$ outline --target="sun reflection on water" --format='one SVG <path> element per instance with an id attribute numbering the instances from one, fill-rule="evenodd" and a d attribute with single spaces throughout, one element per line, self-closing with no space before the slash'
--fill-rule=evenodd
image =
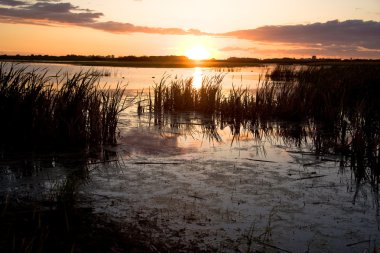
<path id="1" fill-rule="evenodd" d="M 195 67 L 197 68 L 194 68 L 193 78 L 193 82 L 192 83 L 193 87 L 197 89 L 201 88 L 202 82 L 202 69 L 199 67 Z"/>

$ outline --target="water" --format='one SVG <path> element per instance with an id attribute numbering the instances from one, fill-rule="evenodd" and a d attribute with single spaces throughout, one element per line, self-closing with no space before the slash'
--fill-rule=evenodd
<path id="1" fill-rule="evenodd" d="M 54 76 L 58 73 L 77 73 L 81 71 L 95 70 L 103 73 L 107 73 L 107 75 L 101 77 L 101 83 L 107 83 L 111 88 L 116 86 L 118 84 L 127 85 L 127 89 L 138 90 L 147 89 L 153 86 L 155 82 L 159 82 L 162 77 L 167 76 L 173 79 L 178 78 L 183 78 L 194 77 L 194 87 L 199 88 L 203 76 L 212 76 L 218 74 L 226 75 L 221 85 L 223 89 L 231 89 L 232 85 L 245 87 L 249 87 L 253 89 L 257 87 L 259 76 L 264 74 L 274 66 L 260 67 L 232 68 L 227 69 L 219 68 L 202 68 L 198 67 L 194 68 L 142 68 L 120 67 L 93 67 L 62 64 L 32 63 L 21 63 L 16 66 L 19 68 L 25 67 L 29 70 L 37 69 L 42 72 L 46 70 L 49 76 Z"/>
<path id="2" fill-rule="evenodd" d="M 239 135 L 233 135 L 236 131 L 232 125 L 206 127 L 209 121 L 196 114 L 174 115 L 161 125 L 154 125 L 154 120 L 147 115 L 137 116 L 135 110 L 131 109 L 122 119 L 128 122 L 122 129 L 121 143 L 116 149 L 123 165 L 110 165 L 105 168 L 99 167 L 93 171 L 93 185 L 83 188 L 83 194 L 90 198 L 99 213 L 106 212 L 116 219 L 130 226 L 137 220 L 143 221 L 147 226 L 140 228 L 158 240 L 164 236 L 169 242 L 174 243 L 178 240 L 195 243 L 202 249 L 216 248 L 222 252 L 245 251 L 249 242 L 248 235 L 252 227 L 254 239 L 291 252 L 304 252 L 308 250 L 315 252 L 361 252 L 374 247 L 375 240 L 379 240 L 378 204 L 376 195 L 370 185 L 363 182 L 358 186 L 350 169 L 341 157 L 332 155 L 317 156 L 311 152 L 313 148 L 313 139 L 305 138 L 299 142 L 280 134 L 278 123 L 258 130 L 259 136 L 241 127 Z M 273 248 L 254 243 L 256 249 L 272 253 Z"/>
<path id="3" fill-rule="evenodd" d="M 2 195 L 17 194 L 39 199 L 48 198 L 71 178 L 73 171 L 85 169 L 87 181 L 78 185 L 80 205 L 93 207 L 95 213 L 106 215 L 123 227 L 128 234 L 128 228 L 136 228 L 150 238 L 148 244 L 162 243 L 189 252 L 195 244 L 198 249 L 228 252 L 254 250 L 266 252 L 371 252 L 380 239 L 379 201 L 375 186 L 365 180 L 357 181 L 347 159 L 338 155 L 315 155 L 315 140 L 309 135 L 300 137 L 293 133 L 288 135 L 284 129 L 291 129 L 291 125 L 275 121 L 262 126 L 244 127 L 240 125 L 224 124 L 194 113 L 166 115 L 161 118 L 161 124 L 157 124 L 152 114 L 137 115 L 137 107 L 133 106 L 121 114 L 119 128 L 119 146 L 105 147 L 99 155 L 76 153 L 47 155 L 37 159 L 32 155 L 16 155 L 1 162 L 0 191 Z M 177 78 L 215 74 L 220 72 L 216 69 L 161 69 L 96 67 L 100 71 L 107 70 L 112 74 L 101 79 L 111 85 L 121 82 L 127 82 L 130 89 L 145 89 L 165 73 Z M 227 73 L 222 88 L 229 89 L 234 84 L 256 86 L 260 73 L 266 72 L 265 68 L 239 68 Z M 55 74 L 58 70 L 72 72 L 89 69 L 85 67 L 65 65 L 32 64 L 32 67 L 47 68 L 49 74 Z"/>

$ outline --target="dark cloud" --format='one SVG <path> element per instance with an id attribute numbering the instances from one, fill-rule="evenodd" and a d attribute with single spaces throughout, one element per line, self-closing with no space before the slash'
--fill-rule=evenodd
<path id="1" fill-rule="evenodd" d="M 186 34 L 199 35 L 205 35 L 207 34 L 195 29 L 186 30 L 179 28 L 164 28 L 154 27 L 136 26 L 132 24 L 112 21 L 104 22 L 98 22 L 98 20 L 103 14 L 99 12 L 95 12 L 88 9 L 82 9 L 67 2 L 62 2 L 58 0 L 40 0 L 34 3 L 29 3 L 12 0 L 0 0 L 1 5 L 8 7 L 0 7 L 0 22 L 17 23 L 27 23 L 36 24 L 42 20 L 46 20 L 57 23 L 67 23 L 79 26 L 87 27 L 113 33 L 134 33 L 138 32 L 142 33 L 184 35 Z"/>
<path id="2" fill-rule="evenodd" d="M 206 35 L 208 34 L 195 29 L 183 30 L 185 29 L 175 28 L 162 28 L 154 27 L 136 26 L 132 24 L 128 23 L 125 23 L 109 21 L 110 22 L 97 22 L 90 24 L 87 25 L 92 28 L 96 29 L 114 33 L 135 33 L 135 32 L 155 34 L 162 34 L 183 35 L 187 34 L 200 35 Z"/>
<path id="3" fill-rule="evenodd" d="M 13 18 L 17 18 L 21 19 L 20 22 L 25 22 L 25 20 L 30 20 L 32 24 L 34 20 L 47 20 L 52 22 L 65 23 L 78 24 L 91 23 L 95 22 L 95 21 L 104 14 L 98 12 L 94 12 L 90 10 L 84 10 L 80 8 L 69 3 L 64 3 L 53 1 L 38 1 L 40 2 L 33 3 L 14 5 L 11 7 L 0 7 L 0 16 Z"/>
<path id="4" fill-rule="evenodd" d="M 237 37 L 237 38 L 263 42 L 275 42 L 297 44 L 319 44 L 323 46 L 346 45 L 357 47 L 362 47 L 370 49 L 380 49 L 380 22 L 373 21 L 349 20 L 341 22 L 335 20 L 324 23 L 317 23 L 306 25 L 273 26 L 266 26 L 248 30 L 239 30 L 221 34 L 223 36 Z"/>
<path id="5" fill-rule="evenodd" d="M 228 52 L 236 52 L 251 53 L 257 56 L 274 57 L 294 56 L 299 57 L 309 57 L 313 55 L 317 55 L 320 57 L 328 57 L 345 58 L 349 57 L 356 58 L 380 58 L 380 50 L 376 49 L 369 49 L 361 47 L 345 45 L 337 45 L 325 46 L 319 45 L 307 46 L 300 44 L 289 46 L 290 45 L 278 44 L 277 45 L 269 44 L 272 45 L 268 48 L 264 47 L 249 47 L 245 48 L 241 47 L 225 47 L 218 50 Z"/>
<path id="6" fill-rule="evenodd" d="M 0 5 L 11 6 L 15 6 L 26 5 L 27 3 L 23 1 L 11 0 L 0 0 Z"/>

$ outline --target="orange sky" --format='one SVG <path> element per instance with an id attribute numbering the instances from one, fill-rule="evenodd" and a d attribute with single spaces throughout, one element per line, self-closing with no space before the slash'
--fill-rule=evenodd
<path id="1" fill-rule="evenodd" d="M 380 0 L 337 0 L 333 1 L 321 0 L 298 1 L 294 0 L 270 0 L 266 1 L 244 0 L 194 0 L 190 1 L 168 0 L 64 0 L 60 1 L 54 0 L 33 1 L 19 0 L 0 0 L 0 26 L 1 32 L 0 53 L 13 54 L 40 54 L 63 55 L 70 54 L 93 55 L 114 55 L 118 56 L 133 55 L 194 55 L 200 57 L 226 58 L 231 56 L 264 58 L 273 57 L 308 57 L 315 55 L 322 57 L 357 58 L 380 58 Z"/>

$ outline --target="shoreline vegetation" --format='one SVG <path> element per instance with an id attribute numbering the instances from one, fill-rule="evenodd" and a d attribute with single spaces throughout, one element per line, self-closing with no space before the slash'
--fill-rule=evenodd
<path id="1" fill-rule="evenodd" d="M 185 56 L 130 56 L 116 57 L 112 55 L 108 56 L 90 56 L 72 55 L 60 56 L 38 55 L 0 55 L 0 61 L 33 63 L 43 63 L 66 64 L 88 66 L 128 67 L 147 68 L 182 68 L 205 67 L 240 67 L 261 66 L 269 64 L 281 64 L 320 65 L 349 64 L 353 63 L 380 64 L 380 59 L 375 60 L 365 59 L 336 59 L 322 58 L 318 59 L 313 57 L 309 58 L 302 58 L 298 59 L 294 58 L 277 58 L 267 59 L 231 57 L 223 60 L 216 59 L 196 60 L 192 60 Z"/>
<path id="2" fill-rule="evenodd" d="M 97 71 L 90 71 L 71 74 L 67 73 L 59 73 L 55 76 L 48 76 L 46 71 L 29 70 L 25 67 L 17 68 L 12 64 L 0 63 L 0 117 L 5 120 L 0 126 L 1 150 L 10 148 L 25 149 L 44 147 L 53 150 L 66 147 L 88 147 L 108 144 L 111 145 L 116 144 L 117 126 L 119 114 L 129 106 L 131 102 L 125 95 L 125 88 L 118 85 L 115 89 L 100 86 L 101 73 Z"/>

